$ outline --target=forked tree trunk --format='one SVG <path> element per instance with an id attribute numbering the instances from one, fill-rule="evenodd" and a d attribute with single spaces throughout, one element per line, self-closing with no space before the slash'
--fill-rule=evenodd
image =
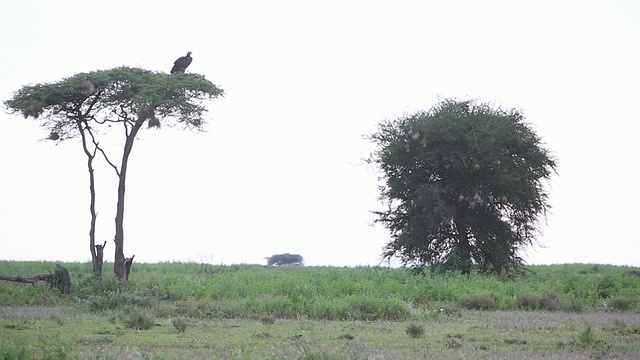
<path id="1" fill-rule="evenodd" d="M 80 133 L 84 152 L 87 157 L 87 167 L 89 174 L 90 206 L 90 212 L 91 216 L 89 236 L 90 238 L 90 251 L 92 259 L 93 269 L 94 275 L 100 277 L 102 274 L 102 270 L 103 256 L 98 256 L 97 249 L 99 246 L 95 246 L 95 235 L 97 214 L 95 208 L 96 199 L 95 184 L 93 161 L 96 155 L 97 148 L 97 144 L 94 144 L 93 153 L 88 150 L 88 143 L 85 131 L 91 131 L 87 129 L 88 126 L 85 121 L 81 118 L 75 121 Z"/>

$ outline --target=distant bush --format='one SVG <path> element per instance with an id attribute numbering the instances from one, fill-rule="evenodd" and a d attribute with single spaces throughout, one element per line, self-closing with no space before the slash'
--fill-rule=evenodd
<path id="1" fill-rule="evenodd" d="M 539 310 L 541 306 L 541 296 L 536 293 L 528 293 L 521 295 L 518 299 L 518 308 L 525 310 Z"/>
<path id="2" fill-rule="evenodd" d="M 468 309 L 481 310 L 494 310 L 498 308 L 498 304 L 492 292 L 487 291 L 483 291 L 476 294 L 466 296 L 461 299 L 459 303 L 461 307 Z"/>
<path id="3" fill-rule="evenodd" d="M 302 255 L 285 253 L 286 254 L 277 254 L 270 257 L 266 258 L 268 262 L 268 265 L 304 265 L 304 261 Z"/>
<path id="4" fill-rule="evenodd" d="M 597 293 L 600 298 L 605 299 L 610 297 L 616 293 L 617 287 L 616 281 L 610 276 L 606 276 L 599 279 L 597 283 Z"/>
<path id="5" fill-rule="evenodd" d="M 178 318 L 180 319 L 176 319 L 172 320 L 172 324 L 177 332 L 185 332 L 188 326 L 188 322 L 184 319 L 182 318 Z"/>
<path id="6" fill-rule="evenodd" d="M 407 326 L 405 330 L 405 331 L 409 337 L 413 338 L 417 338 L 422 337 L 423 334 L 425 329 L 423 325 L 413 323 L 408 325 Z"/>
<path id="7" fill-rule="evenodd" d="M 124 323 L 127 327 L 132 329 L 139 330 L 147 330 L 153 328 L 155 325 L 155 319 L 150 315 L 145 312 L 141 311 L 133 311 L 125 316 Z"/>
<path id="8" fill-rule="evenodd" d="M 584 311 L 584 304 L 581 300 L 576 298 L 573 298 L 561 303 L 561 309 L 562 311 L 579 313 L 583 311 Z"/>
<path id="9" fill-rule="evenodd" d="M 620 311 L 628 311 L 637 306 L 638 300 L 637 298 L 618 296 L 608 299 L 608 307 L 613 310 Z"/>
<path id="10" fill-rule="evenodd" d="M 548 311 L 558 311 L 560 308 L 560 296 L 558 293 L 554 292 L 546 292 L 542 295 L 541 302 L 541 308 Z"/>

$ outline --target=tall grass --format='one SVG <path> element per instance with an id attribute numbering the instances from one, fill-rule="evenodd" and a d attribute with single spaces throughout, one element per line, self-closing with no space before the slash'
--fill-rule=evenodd
<path id="1" fill-rule="evenodd" d="M 576 311 L 601 309 L 608 301 L 616 304 L 616 311 L 637 311 L 640 297 L 640 278 L 622 275 L 631 268 L 600 265 L 571 265 L 531 266 L 529 276 L 511 281 L 489 276 L 439 275 L 414 276 L 407 270 L 376 267 L 338 268 L 326 267 L 272 267 L 256 265 L 209 266 L 193 263 L 134 264 L 130 282 L 118 282 L 108 271 L 110 264 L 105 264 L 105 274 L 102 279 L 93 278 L 90 263 L 65 263 L 72 277 L 73 293 L 68 297 L 44 286 L 0 282 L 0 302 L 5 306 L 19 306 L 71 304 L 85 306 L 96 312 L 115 310 L 133 306 L 151 311 L 158 317 L 238 318 L 260 318 L 266 316 L 277 318 L 300 318 L 342 320 L 405 320 L 447 306 L 484 310 L 515 310 Z M 10 276 L 32 276 L 49 272 L 54 268 L 54 263 L 42 262 L 18 262 L 0 261 L 0 274 Z"/>

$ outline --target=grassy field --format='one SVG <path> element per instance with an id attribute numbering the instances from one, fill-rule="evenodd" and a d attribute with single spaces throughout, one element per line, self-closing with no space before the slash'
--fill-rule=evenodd
<path id="1" fill-rule="evenodd" d="M 478 359 L 585 358 L 640 358 L 640 277 L 624 274 L 636 269 L 601 265 L 572 265 L 532 266 L 528 276 L 512 281 L 492 277 L 430 274 L 415 277 L 405 270 L 374 267 L 344 268 L 316 267 L 271 267 L 255 265 L 216 266 L 188 263 L 134 264 L 129 283 L 117 282 L 110 273 L 113 264 L 105 264 L 105 275 L 101 282 L 91 275 L 91 263 L 67 263 L 73 283 L 73 294 L 63 295 L 42 283 L 32 285 L 0 281 L 0 359 L 397 359 L 468 358 Z M 54 263 L 0 261 L 0 275 L 29 277 L 54 270 Z"/>

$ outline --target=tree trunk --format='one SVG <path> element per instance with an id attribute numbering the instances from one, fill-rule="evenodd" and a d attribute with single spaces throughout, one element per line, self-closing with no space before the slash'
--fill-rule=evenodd
<path id="1" fill-rule="evenodd" d="M 460 263 L 458 265 L 462 274 L 470 275 L 471 271 L 471 266 L 472 262 L 471 255 L 471 246 L 469 240 L 468 234 L 467 227 L 465 223 L 461 221 L 457 221 L 456 224 L 458 235 L 458 253 L 460 258 L 457 261 Z"/>
<path id="2" fill-rule="evenodd" d="M 87 166 L 89 174 L 90 206 L 90 212 L 91 216 L 89 236 L 90 238 L 90 251 L 92 259 L 93 269 L 94 275 L 100 277 L 102 273 L 102 255 L 98 259 L 98 254 L 96 253 L 95 236 L 97 214 L 95 208 L 96 199 L 94 170 L 93 165 L 93 161 L 96 155 L 97 144 L 92 154 L 89 150 L 85 132 L 87 125 L 83 120 L 77 120 L 76 123 L 81 137 L 83 149 L 87 158 Z"/>
<path id="3" fill-rule="evenodd" d="M 97 215 L 95 208 L 96 197 L 95 192 L 95 185 L 94 170 L 92 166 L 92 163 L 95 156 L 95 152 L 93 156 L 89 156 L 88 161 L 88 167 L 90 183 L 90 211 L 91 215 L 90 230 L 89 234 L 90 236 L 90 247 L 91 251 L 94 275 L 100 277 L 102 274 L 102 252 L 98 257 L 97 248 L 100 247 L 95 245 L 95 235 Z"/>
<path id="4" fill-rule="evenodd" d="M 125 265 L 124 246 L 124 228 L 123 224 L 124 220 L 125 198 L 125 190 L 128 160 L 133 147 L 133 143 L 138 132 L 144 122 L 149 116 L 146 111 L 142 111 L 138 114 L 138 118 L 127 135 L 123 151 L 121 167 L 119 174 L 119 180 L 117 198 L 117 208 L 115 220 L 116 231 L 114 240 L 115 246 L 114 272 L 117 278 L 121 280 L 127 278 Z"/>

